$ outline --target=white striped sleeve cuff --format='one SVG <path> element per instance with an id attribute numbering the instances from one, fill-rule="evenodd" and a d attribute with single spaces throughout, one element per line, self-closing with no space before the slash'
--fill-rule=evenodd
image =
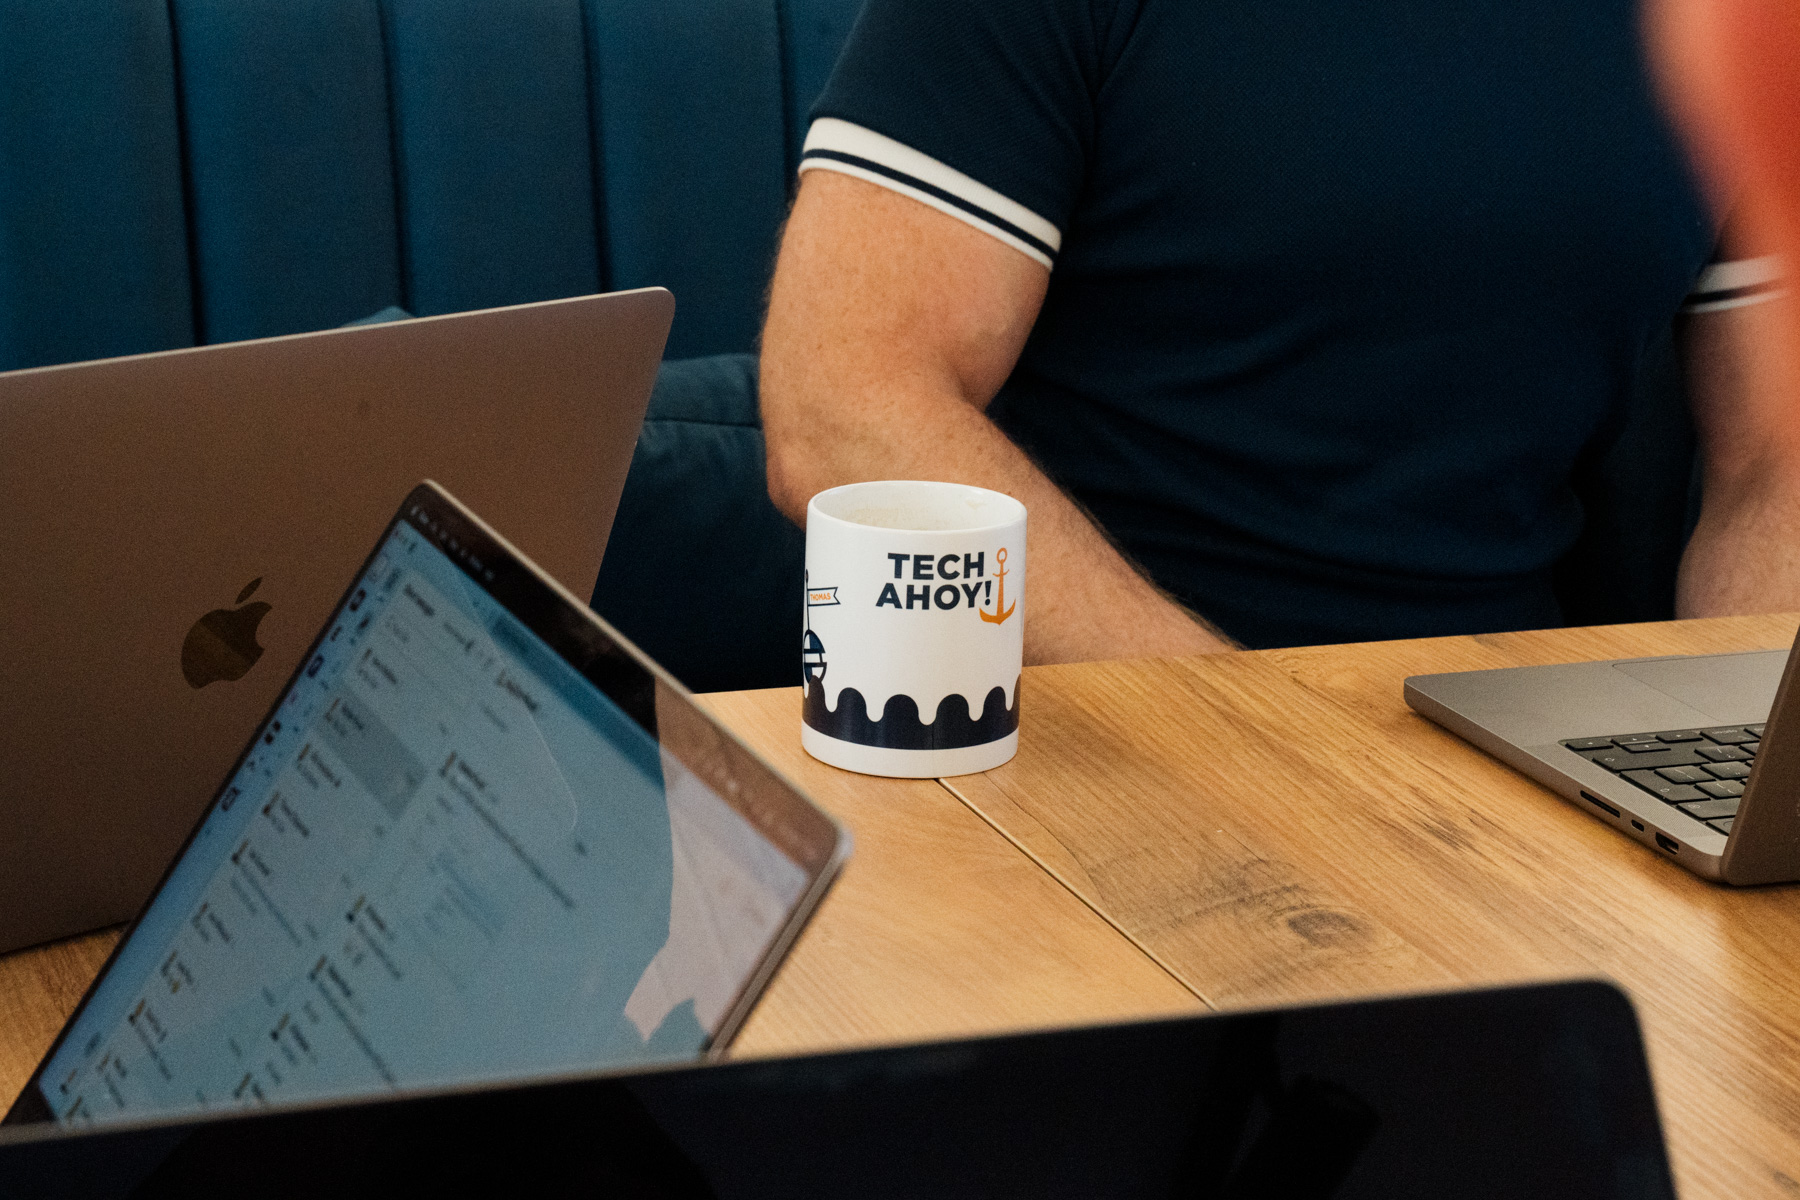
<path id="1" fill-rule="evenodd" d="M 1702 271 L 1681 309 L 1685 313 L 1704 313 L 1721 311 L 1761 302 L 1782 295 L 1780 262 L 1776 256 L 1770 256 L 1711 264 Z"/>
<path id="2" fill-rule="evenodd" d="M 1018 203 L 962 173 L 902 143 L 861 126 L 835 118 L 814 120 L 804 144 L 799 170 L 824 169 L 851 175 L 912 197 L 993 236 L 1052 269 L 1062 236 L 1054 224 Z"/>

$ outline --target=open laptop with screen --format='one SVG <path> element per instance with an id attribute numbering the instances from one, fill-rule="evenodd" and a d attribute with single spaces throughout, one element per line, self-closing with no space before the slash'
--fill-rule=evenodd
<path id="1" fill-rule="evenodd" d="M 594 583 L 673 313 L 673 298 L 661 288 L 0 374 L 0 625 L 10 633 L 0 664 L 0 847 L 0 951 L 123 921 L 137 911 L 208 794 L 295 663 L 394 503 L 419 478 L 436 478 L 508 529 L 550 574 L 584 596 Z"/>
<path id="2" fill-rule="evenodd" d="M 414 489 L 320 630 L 149 901 L 117 947 L 9 1116 L 77 1126 L 692 1058 L 724 1047 L 846 857 L 848 837 L 587 609 L 433 483 Z"/>
<path id="3" fill-rule="evenodd" d="M 1299 1007 L 792 1058 L 601 1075 L 531 1085 L 76 1132 L 44 1126 L 0 1129 L 0 1174 L 18 1200 L 239 1196 L 390 1200 L 393 1196 L 653 1196 L 663 1200 L 772 1200 L 791 1197 L 1082 1200 L 1386 1200 L 1403 1197 L 1509 1200 L 1672 1200 L 1674 1195 L 1641 1039 L 1628 1001 L 1611 985 L 1572 983 Z"/>

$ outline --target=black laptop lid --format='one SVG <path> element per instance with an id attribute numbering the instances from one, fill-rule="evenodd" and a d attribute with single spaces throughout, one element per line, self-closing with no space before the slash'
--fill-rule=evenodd
<path id="1" fill-rule="evenodd" d="M 1625 997 L 1605 984 L 1579 983 L 1323 1006 L 666 1071 L 84 1134 L 0 1132 L 0 1189 L 17 1196 L 385 1196 L 423 1193 L 691 1197 L 751 1200 L 778 1197 L 1292 1197 L 1498 1197 L 1663 1200 L 1674 1196 L 1635 1018 Z"/>

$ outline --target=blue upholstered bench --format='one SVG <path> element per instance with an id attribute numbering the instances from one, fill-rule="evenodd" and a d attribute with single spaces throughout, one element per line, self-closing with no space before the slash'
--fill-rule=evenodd
<path id="1" fill-rule="evenodd" d="M 762 298 L 810 104 L 833 65 L 861 0 L 0 0 L 0 369 L 331 327 L 391 306 L 430 314 L 642 285 L 667 285 L 679 301 L 668 353 L 595 595 L 595 606 L 692 686 L 703 689 L 792 683 L 801 536 L 766 500 L 752 358 Z M 1646 348 L 1640 398 L 1614 446 L 1583 468 L 1587 532 L 1558 579 L 1566 613 L 1578 622 L 1666 617 L 1690 504 L 1691 437 L 1669 342 Z M 671 568 L 686 552 L 730 589 L 672 588 Z"/>
<path id="2" fill-rule="evenodd" d="M 752 352 L 779 224 L 788 200 L 808 105 L 821 88 L 859 6 L 853 0 L 6 0 L 0 3 L 0 370 L 331 327 L 391 306 L 424 315 L 651 284 L 669 287 L 679 299 L 668 358 L 734 357 L 668 365 L 656 397 L 595 603 L 690 684 L 703 688 L 792 682 L 799 534 L 763 498 Z M 743 587 L 730 617 L 683 609 L 662 578 L 650 603 L 632 546 L 688 543 L 744 559 Z"/>

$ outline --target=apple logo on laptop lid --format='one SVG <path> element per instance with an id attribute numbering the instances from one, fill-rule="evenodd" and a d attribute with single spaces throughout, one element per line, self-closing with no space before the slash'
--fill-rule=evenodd
<path id="1" fill-rule="evenodd" d="M 235 681 L 243 677 L 263 654 L 264 648 L 256 640 L 257 627 L 272 606 L 262 601 L 244 604 L 263 581 L 259 576 L 243 588 L 235 602 L 241 607 L 215 609 L 201 616 L 186 634 L 181 651 L 181 671 L 191 687 L 198 689 L 219 681 Z"/>

